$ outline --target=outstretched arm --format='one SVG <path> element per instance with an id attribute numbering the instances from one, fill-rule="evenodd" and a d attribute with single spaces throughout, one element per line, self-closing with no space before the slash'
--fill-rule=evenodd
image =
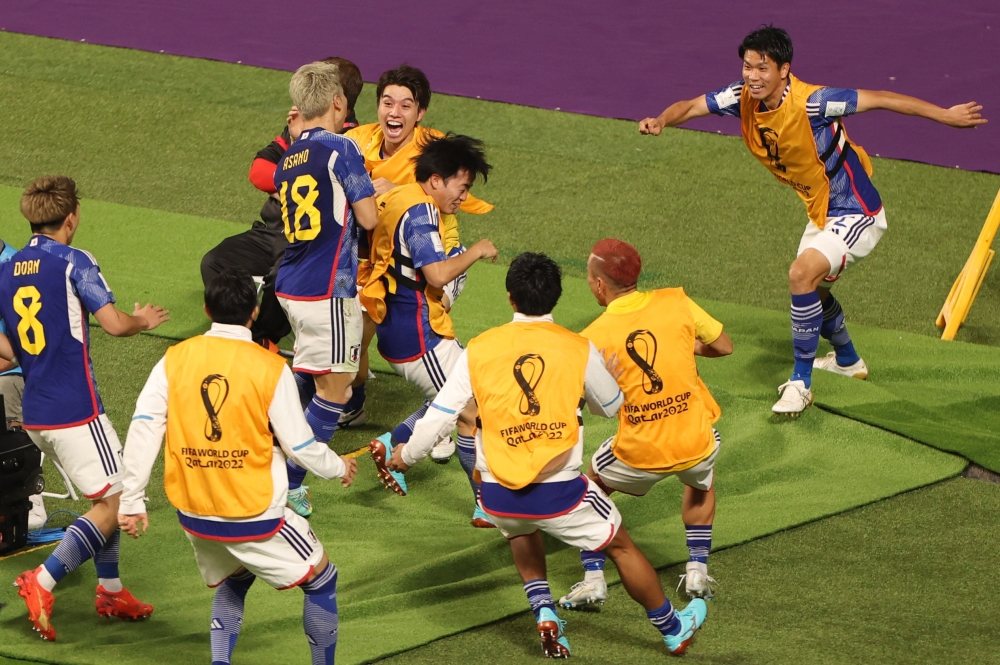
<path id="1" fill-rule="evenodd" d="M 663 111 L 657 118 L 647 118 L 639 122 L 639 130 L 641 134 L 659 135 L 664 128 L 677 126 L 696 118 L 707 116 L 710 112 L 704 94 L 694 99 L 676 102 Z"/>
<path id="2" fill-rule="evenodd" d="M 961 128 L 974 128 L 988 122 L 981 115 L 982 106 L 974 102 L 956 105 L 946 109 L 917 98 L 888 91 L 875 91 L 858 89 L 857 113 L 880 109 L 887 110 L 902 114 L 923 117 L 949 126 Z"/>

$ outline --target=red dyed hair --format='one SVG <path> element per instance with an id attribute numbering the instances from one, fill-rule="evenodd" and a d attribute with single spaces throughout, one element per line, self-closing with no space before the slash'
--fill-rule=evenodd
<path id="1" fill-rule="evenodd" d="M 636 284 L 642 268 L 642 263 L 640 255 L 632 245 L 617 239 L 609 238 L 600 241 L 594 245 L 591 254 L 600 259 L 599 270 L 620 287 L 628 288 Z"/>

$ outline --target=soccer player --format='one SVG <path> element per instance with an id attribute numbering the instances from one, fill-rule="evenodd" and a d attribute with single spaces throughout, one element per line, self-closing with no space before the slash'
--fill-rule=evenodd
<path id="1" fill-rule="evenodd" d="M 596 483 L 579 472 L 583 451 L 582 407 L 585 402 L 593 414 L 611 418 L 623 404 L 623 395 L 612 373 L 619 371 L 614 356 L 606 361 L 592 342 L 553 323 L 551 313 L 562 292 L 560 268 L 545 255 L 525 253 L 514 259 L 506 276 L 506 286 L 514 313 L 512 322 L 488 331 L 470 341 L 440 393 L 417 425 L 409 443 L 394 450 L 388 466 L 395 472 L 404 472 L 425 457 L 439 434 L 453 427 L 458 413 L 474 400 L 478 405 L 481 424 L 476 433 L 476 468 L 482 478 L 481 504 L 507 538 L 530 605 L 535 614 L 544 654 L 548 657 L 566 657 L 571 654 L 546 579 L 545 551 L 539 530 L 573 547 L 606 552 L 618 566 L 623 584 L 630 596 L 643 606 L 672 654 L 683 653 L 708 613 L 704 599 L 695 599 L 684 609 L 676 612 L 665 596 L 655 570 L 632 541 L 616 507 Z"/>
<path id="2" fill-rule="evenodd" d="M 743 139 L 753 155 L 781 182 L 792 187 L 805 203 L 809 220 L 789 272 L 794 366 L 789 380 L 779 387 L 780 398 L 772 409 L 776 413 L 795 417 L 812 404 L 811 378 L 813 367 L 864 380 L 869 369 L 856 351 L 845 326 L 843 309 L 829 289 L 845 268 L 871 253 L 888 226 L 881 199 L 871 180 L 871 160 L 862 148 L 848 139 L 843 117 L 877 109 L 924 117 L 954 127 L 975 127 L 986 122 L 980 115 L 981 106 L 971 102 L 945 109 L 913 97 L 890 92 L 823 87 L 805 83 L 790 73 L 793 46 L 786 31 L 768 25 L 749 34 L 737 49 L 743 66 L 743 79 L 715 92 L 673 104 L 657 117 L 641 120 L 639 133 L 657 135 L 664 129 L 710 114 L 740 117 Z M 831 342 L 834 351 L 825 357 L 814 361 L 820 336 Z"/>
<path id="3" fill-rule="evenodd" d="M 721 439 L 712 426 L 722 412 L 699 376 L 694 356 L 717 357 L 731 354 L 733 346 L 722 325 L 706 313 L 677 287 L 640 293 L 636 288 L 641 269 L 641 257 L 632 245 L 616 239 L 604 239 L 595 245 L 587 261 L 588 283 L 597 302 L 607 310 L 580 334 L 604 352 L 620 359 L 622 371 L 617 381 L 624 395 L 617 434 L 604 442 L 593 456 L 586 475 L 608 495 L 615 491 L 642 497 L 658 482 L 674 475 L 684 486 L 682 512 L 690 558 L 683 579 L 688 596 L 711 598 L 714 592 L 707 568 L 715 510 L 714 467 Z M 593 602 L 603 603 L 608 594 L 603 572 L 605 557 L 601 552 L 582 551 L 581 557 L 586 577 L 558 602 L 572 609 Z"/>
<path id="4" fill-rule="evenodd" d="M 414 162 L 424 144 L 430 139 L 443 136 L 441 132 L 420 125 L 431 99 L 430 83 L 419 68 L 403 65 L 380 75 L 376 91 L 378 121 L 348 131 L 347 135 L 357 141 L 365 157 L 366 168 L 371 175 L 377 195 L 381 196 L 395 187 L 416 182 Z M 368 348 L 376 329 L 367 315 L 359 374 L 353 386 L 354 392 L 342 420 L 348 422 L 364 422 L 365 383 L 368 375 Z M 452 257 L 466 250 L 460 240 L 456 214 L 441 214 L 441 237 L 446 256 Z M 464 288 L 466 277 L 463 272 L 445 286 L 443 301 L 446 309 L 450 309 Z M 465 212 L 484 214 L 492 210 L 493 206 L 469 194 L 459 208 Z M 455 445 L 449 437 L 439 442 L 431 456 L 437 462 L 446 462 L 455 453 Z M 368 237 L 361 237 L 362 256 L 359 267 L 359 284 L 366 284 L 372 266 L 366 261 Z"/>
<path id="5" fill-rule="evenodd" d="M 260 221 L 255 221 L 249 230 L 225 239 L 204 256 L 201 263 L 201 273 L 205 286 L 222 270 L 228 267 L 241 268 L 258 277 L 265 277 L 262 293 L 261 314 L 255 321 L 252 331 L 256 340 L 268 346 L 275 345 L 291 331 L 286 317 L 275 299 L 273 286 L 275 267 L 282 257 L 287 244 L 278 196 L 274 184 L 274 174 L 279 162 L 293 140 L 287 125 L 270 144 L 258 152 L 252 163 L 248 176 L 251 183 L 268 196 L 260 212 Z M 341 131 L 359 126 L 354 109 L 363 86 L 360 70 L 353 62 L 344 58 L 330 57 L 323 61 L 337 66 L 349 110 Z M 299 125 L 294 137 L 303 129 Z M 301 116 L 296 117 L 301 126 Z"/>
<path id="6" fill-rule="evenodd" d="M 255 284 L 248 273 L 229 269 L 219 274 L 205 290 L 205 309 L 213 323 L 209 332 L 171 347 L 155 366 L 139 396 L 125 446 L 124 491 L 118 520 L 133 539 L 149 527 L 143 494 L 166 434 L 164 481 L 166 493 L 194 549 L 196 561 L 206 584 L 217 589 L 212 606 L 210 638 L 212 665 L 229 664 L 241 628 L 246 594 L 257 577 L 279 590 L 298 586 L 305 592 L 303 621 L 314 665 L 332 665 L 337 641 L 338 613 L 336 599 L 337 571 L 305 519 L 286 507 L 287 480 L 283 461 L 286 455 L 325 479 L 340 478 L 344 487 L 350 487 L 357 469 L 356 461 L 342 458 L 316 440 L 300 409 L 295 379 L 282 358 L 254 344 L 249 329 L 258 310 Z"/>
<path id="7" fill-rule="evenodd" d="M 295 334 L 294 370 L 313 375 L 316 392 L 306 408 L 306 416 L 318 441 L 325 443 L 332 438 L 358 370 L 363 324 L 357 293 L 357 239 L 355 221 L 366 230 L 374 229 L 378 221 L 374 189 L 364 166 L 364 160 L 354 141 L 336 133 L 343 126 L 348 104 L 339 81 L 339 71 L 336 65 L 319 62 L 303 66 L 292 77 L 289 88 L 292 101 L 301 113 L 305 128 L 283 157 L 273 177 L 280 201 L 287 246 L 275 280 L 275 292 Z M 308 517 L 312 509 L 303 481 L 307 472 L 289 460 L 289 500 L 299 514 Z"/>
<path id="8" fill-rule="evenodd" d="M 26 246 L 0 267 L 0 314 L 10 335 L 2 338 L 0 356 L 10 359 L 15 355 L 24 373 L 23 426 L 40 450 L 64 469 L 71 482 L 91 501 L 93 507 L 69 526 L 62 541 L 40 567 L 17 576 L 18 593 L 25 601 L 33 626 L 47 641 L 57 638 L 51 620 L 54 598 L 52 592 L 57 583 L 87 560 L 94 559 L 98 578 L 95 604 L 98 614 L 136 620 L 151 615 L 153 607 L 134 598 L 122 585 L 118 570 L 120 533 L 116 519 L 122 485 L 121 446 L 99 396 L 89 353 L 89 317 L 92 313 L 101 327 L 110 335 L 123 337 L 154 329 L 169 318 L 166 310 L 158 306 L 136 304 L 132 316 L 116 309 L 114 297 L 92 254 L 70 247 L 81 222 L 80 207 L 75 181 L 65 176 L 45 176 L 32 181 L 21 198 L 20 210 L 30 223 L 33 234 Z"/>
<path id="9" fill-rule="evenodd" d="M 378 438 L 388 447 L 409 441 L 414 423 L 426 413 L 428 402 L 438 394 L 462 353 L 462 347 L 456 338 L 450 317 L 443 303 L 443 287 L 470 268 L 478 259 L 496 260 L 497 250 L 488 239 L 481 240 L 463 253 L 450 257 L 446 255 L 440 233 L 442 214 L 453 214 L 468 197 L 468 191 L 480 176 L 485 182 L 491 169 L 479 141 L 466 136 L 450 135 L 427 142 L 416 159 L 416 182 L 394 188 L 379 200 L 379 222 L 372 239 L 372 272 L 362 291 L 362 302 L 377 327 L 379 352 L 397 373 L 421 389 L 426 399 L 425 404 L 391 432 Z M 472 476 L 475 464 L 475 405 L 458 415 L 458 457 L 475 494 L 478 486 Z M 477 505 L 472 520 L 473 526 L 491 529 L 492 523 Z M 450 430 L 441 437 L 450 437 Z"/>

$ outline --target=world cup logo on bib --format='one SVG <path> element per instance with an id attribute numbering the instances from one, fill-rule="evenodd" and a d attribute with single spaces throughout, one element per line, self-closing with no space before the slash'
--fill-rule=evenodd
<path id="1" fill-rule="evenodd" d="M 545 363 L 542 357 L 536 354 L 526 354 L 517 359 L 514 365 L 513 372 L 515 380 L 522 391 L 522 395 L 519 402 L 519 410 L 522 415 L 531 416 L 537 416 L 540 412 L 541 406 L 537 397 L 534 392 L 544 372 Z"/>
<path id="2" fill-rule="evenodd" d="M 206 439 L 212 442 L 219 442 L 222 437 L 222 431 L 218 416 L 228 396 L 229 388 L 228 381 L 224 375 L 214 374 L 206 377 L 203 381 L 201 387 L 201 397 L 208 416 L 206 421 L 204 433 Z"/>
<path id="3" fill-rule="evenodd" d="M 655 337 L 649 330 L 640 330 L 632 331 L 627 338 L 626 345 L 627 354 L 643 373 L 642 388 L 646 394 L 656 394 L 663 390 L 663 380 L 653 367 L 656 358 L 657 348 L 657 342 Z"/>

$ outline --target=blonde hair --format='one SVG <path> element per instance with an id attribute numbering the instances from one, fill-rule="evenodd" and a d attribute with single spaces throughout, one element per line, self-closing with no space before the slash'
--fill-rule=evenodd
<path id="1" fill-rule="evenodd" d="M 78 194 L 75 181 L 67 176 L 42 176 L 31 182 L 22 195 L 20 202 L 20 212 L 30 223 L 33 231 L 38 232 L 50 226 L 61 226 L 66 217 L 77 210 L 79 203 Z"/>
<path id="2" fill-rule="evenodd" d="M 328 111 L 334 100 L 335 96 L 344 95 L 340 80 L 339 69 L 336 65 L 324 62 L 313 62 L 299 68 L 292 77 L 289 86 L 289 91 L 293 104 L 298 108 L 304 119 L 309 120 L 323 115 Z"/>

